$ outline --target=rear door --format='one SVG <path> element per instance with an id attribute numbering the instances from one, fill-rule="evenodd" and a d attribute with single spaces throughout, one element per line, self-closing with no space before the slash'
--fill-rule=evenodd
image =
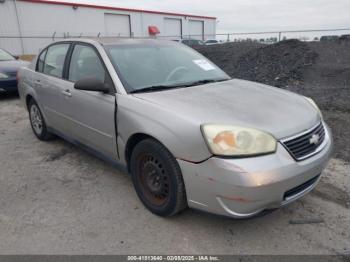
<path id="1" fill-rule="evenodd" d="M 71 132 L 72 138 L 87 146 L 100 152 L 106 156 L 116 159 L 117 154 L 115 124 L 115 95 L 113 83 L 109 74 L 97 50 L 92 45 L 83 43 L 76 43 L 72 48 L 69 61 L 67 63 L 65 90 L 65 100 L 63 110 L 64 114 L 70 122 Z M 111 88 L 111 92 L 106 94 L 101 92 L 78 90 L 74 88 L 74 82 L 87 77 L 93 77 L 101 80 L 108 84 Z"/>
<path id="2" fill-rule="evenodd" d="M 33 78 L 33 83 L 37 96 L 37 101 L 44 115 L 48 125 L 49 126 L 62 133 L 67 134 L 69 131 L 68 123 L 61 110 L 62 104 L 61 94 L 66 81 L 63 79 L 63 75 L 65 62 L 70 45 L 70 43 L 59 43 L 50 46 L 41 53 L 38 60 L 36 69 L 37 73 Z"/>

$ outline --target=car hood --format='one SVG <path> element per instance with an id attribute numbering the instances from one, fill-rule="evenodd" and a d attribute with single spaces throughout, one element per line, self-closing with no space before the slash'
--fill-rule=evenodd
<path id="1" fill-rule="evenodd" d="M 0 61 L 0 72 L 6 72 L 10 73 L 17 72 L 18 69 L 23 66 L 28 66 L 30 63 L 26 61 L 18 60 L 13 60 L 9 61 Z"/>
<path id="2" fill-rule="evenodd" d="M 320 121 L 320 117 L 316 109 L 303 97 L 294 93 L 277 88 L 253 82 L 243 80 L 233 79 L 228 81 L 192 87 L 153 92 L 134 94 L 135 97 L 139 98 L 158 105 L 162 108 L 170 110 L 175 114 L 181 115 L 187 119 L 194 122 L 199 125 L 207 123 L 216 124 L 234 125 L 255 128 L 272 134 L 278 139 L 296 134 L 312 127 Z"/>

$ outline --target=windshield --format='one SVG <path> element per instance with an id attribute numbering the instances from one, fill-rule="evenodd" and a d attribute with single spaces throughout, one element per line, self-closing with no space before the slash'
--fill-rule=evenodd
<path id="1" fill-rule="evenodd" d="M 0 61 L 2 61 L 15 60 L 15 58 L 5 51 L 1 49 L 0 50 Z"/>
<path id="2" fill-rule="evenodd" d="M 230 79 L 228 75 L 207 59 L 192 49 L 183 45 L 172 43 L 174 44 L 140 44 L 118 45 L 110 45 L 105 47 L 120 78 L 128 92 L 133 92 L 151 87 L 156 87 L 159 89 L 163 89 L 175 88 L 181 86 L 189 86 L 193 83 L 221 81 Z"/>

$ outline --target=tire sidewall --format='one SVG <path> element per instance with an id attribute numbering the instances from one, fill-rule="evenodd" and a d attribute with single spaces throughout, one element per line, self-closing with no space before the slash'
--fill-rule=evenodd
<path id="1" fill-rule="evenodd" d="M 167 216 L 171 215 L 174 211 L 176 207 L 177 203 L 178 181 L 176 175 L 180 174 L 173 174 L 180 171 L 178 170 L 180 169 L 174 168 L 174 162 L 165 155 L 160 153 L 155 146 L 153 141 L 145 141 L 136 146 L 132 153 L 130 165 L 131 174 L 133 183 L 138 196 L 144 205 L 153 213 L 160 216 Z M 143 195 L 143 191 L 140 184 L 137 173 L 139 156 L 145 152 L 151 154 L 159 160 L 164 167 L 165 171 L 168 172 L 170 181 L 169 192 L 170 196 L 166 203 L 161 206 L 156 206 L 149 202 L 147 198 Z"/>
<path id="2" fill-rule="evenodd" d="M 33 130 L 33 132 L 38 139 L 43 140 L 45 139 L 45 136 L 47 132 L 47 129 L 45 121 L 42 113 L 37 103 L 33 100 L 31 100 L 29 104 L 29 118 L 32 130 Z M 31 111 L 32 106 L 36 106 L 40 115 L 42 123 L 42 130 L 40 134 L 38 134 L 35 130 L 33 126 L 32 120 Z"/>

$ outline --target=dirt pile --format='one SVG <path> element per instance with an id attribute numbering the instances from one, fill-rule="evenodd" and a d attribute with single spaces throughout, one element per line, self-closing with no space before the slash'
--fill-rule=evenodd
<path id="1" fill-rule="evenodd" d="M 332 129 L 335 141 L 335 157 L 350 161 L 350 64 L 350 42 L 301 42 L 297 40 L 289 40 L 270 45 L 263 45 L 255 43 L 231 43 L 219 45 L 207 46 L 197 48 L 197 50 L 206 56 L 220 67 L 232 77 L 254 81 L 279 87 L 293 91 L 309 97 L 313 98 L 322 110 L 325 119 Z"/>
<path id="2" fill-rule="evenodd" d="M 296 86 L 301 84 L 303 79 L 303 72 L 305 68 L 314 64 L 317 57 L 317 53 L 311 50 L 307 43 L 301 42 L 297 40 L 286 40 L 273 45 L 265 45 L 254 43 L 235 43 L 220 45 L 200 47 L 196 49 L 209 58 L 231 76 L 237 78 L 247 79 L 279 87 L 283 87 L 288 85 L 292 85 Z"/>
<path id="3" fill-rule="evenodd" d="M 195 48 L 198 51 L 207 57 L 216 64 L 228 74 L 237 78 L 239 78 L 238 74 L 235 71 L 236 66 L 240 58 L 245 55 L 249 52 L 266 46 L 258 43 L 247 43 L 233 42 L 231 43 L 226 43 L 218 45 L 206 46 L 199 46 Z"/>
<path id="4" fill-rule="evenodd" d="M 255 81 L 260 82 L 279 87 L 290 85 L 296 86 L 302 84 L 303 78 L 303 73 L 306 68 L 314 64 L 317 57 L 317 53 L 313 52 L 306 43 L 301 42 L 297 40 L 288 40 L 269 46 L 250 51 L 245 56 L 241 56 L 234 68 L 236 74 L 245 79 L 249 79 Z"/>
<path id="5" fill-rule="evenodd" d="M 299 88 L 294 87 L 295 91 L 313 97 L 323 109 L 332 110 L 336 110 L 350 113 L 350 43 L 330 43 L 312 42 L 314 43 L 307 43 L 312 51 L 318 54 L 318 57 L 315 64 L 303 71 L 303 78 L 304 84 Z"/>

